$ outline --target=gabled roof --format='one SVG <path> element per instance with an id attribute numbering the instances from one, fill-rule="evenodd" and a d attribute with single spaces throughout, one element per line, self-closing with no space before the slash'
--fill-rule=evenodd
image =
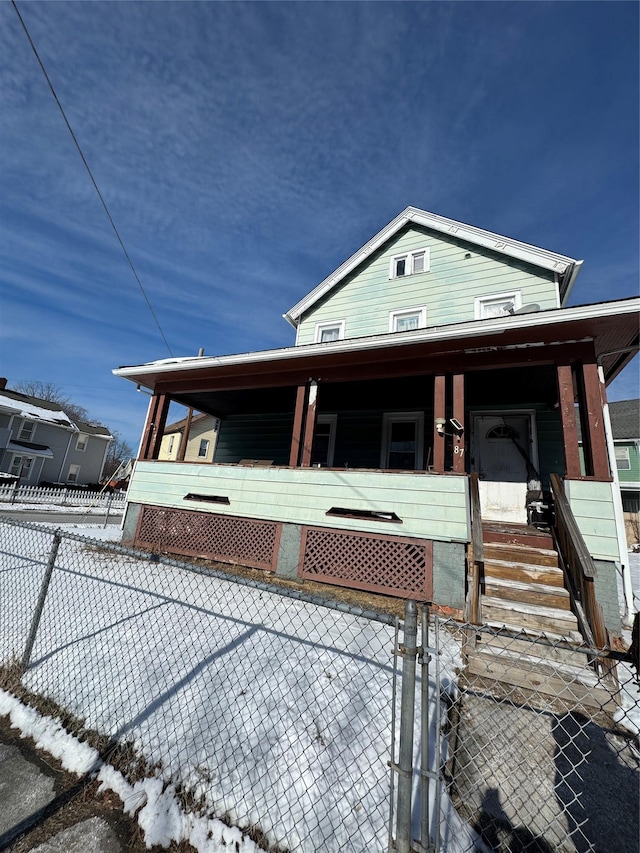
<path id="1" fill-rule="evenodd" d="M 441 233 L 451 235 L 468 243 L 484 247 L 500 254 L 526 262 L 557 274 L 562 305 L 566 301 L 583 262 L 469 225 L 410 206 L 379 232 L 283 316 L 294 328 L 298 326 L 301 316 L 335 287 L 350 273 L 408 224 L 413 223 Z"/>
<path id="2" fill-rule="evenodd" d="M 108 428 L 101 424 L 78 421 L 75 422 L 81 432 L 100 438 L 112 439 L 113 437 Z"/>
<path id="3" fill-rule="evenodd" d="M 58 404 L 4 388 L 0 392 L 0 408 L 14 413 L 28 420 L 48 423 L 74 430 L 75 426 L 68 416 L 64 413 Z"/>
<path id="4" fill-rule="evenodd" d="M 612 428 L 613 438 L 616 440 L 636 440 L 640 439 L 640 399 L 633 399 L 631 400 L 609 402 L 609 410 Z"/>
<path id="5" fill-rule="evenodd" d="M 181 433 L 187 425 L 187 417 L 166 426 L 163 433 L 165 435 L 173 433 Z M 203 419 L 211 416 L 201 413 L 193 416 L 191 423 L 193 424 L 198 422 Z"/>

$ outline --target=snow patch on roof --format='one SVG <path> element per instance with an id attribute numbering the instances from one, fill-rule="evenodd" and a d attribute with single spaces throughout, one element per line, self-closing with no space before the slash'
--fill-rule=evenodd
<path id="1" fill-rule="evenodd" d="M 61 409 L 49 409 L 37 406 L 33 404 L 4 395 L 0 393 L 0 408 L 8 410 L 12 413 L 24 418 L 31 420 L 49 423 L 71 429 L 77 432 L 78 428 Z"/>

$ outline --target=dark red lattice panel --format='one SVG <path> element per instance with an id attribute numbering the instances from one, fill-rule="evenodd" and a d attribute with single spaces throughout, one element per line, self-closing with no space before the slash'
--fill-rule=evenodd
<path id="1" fill-rule="evenodd" d="M 179 554 L 205 557 L 275 572 L 281 527 L 278 523 L 193 511 L 144 505 L 141 512 L 136 533 L 135 544 L 142 547 Z"/>
<path id="2" fill-rule="evenodd" d="M 422 600 L 432 600 L 432 559 L 433 547 L 431 541 L 342 531 L 331 529 L 305 527 L 302 532 L 301 559 L 298 573 L 302 578 L 369 591 Z"/>

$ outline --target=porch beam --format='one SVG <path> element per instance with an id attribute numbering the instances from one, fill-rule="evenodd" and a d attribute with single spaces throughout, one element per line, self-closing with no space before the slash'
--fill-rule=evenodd
<path id="1" fill-rule="evenodd" d="M 167 394 L 155 394 L 152 398 L 149 407 L 138 458 L 141 460 L 157 459 L 169 409 L 170 399 Z"/>
<path id="2" fill-rule="evenodd" d="M 577 426 L 575 412 L 575 402 L 573 372 L 571 364 L 557 365 L 558 388 L 560 411 L 562 423 L 566 476 L 571 479 L 581 477 L 581 472 Z"/>
<path id="3" fill-rule="evenodd" d="M 303 446 L 302 451 L 301 467 L 310 467 L 313 441 L 315 429 L 317 404 L 317 395 L 318 387 L 316 381 L 311 381 L 309 385 L 309 392 L 306 413 L 306 417 Z"/>
<path id="4" fill-rule="evenodd" d="M 465 377 L 462 373 L 453 375 L 453 418 L 457 420 L 464 428 L 465 423 L 464 418 L 464 383 Z M 464 432 L 457 434 L 454 429 L 453 446 L 453 471 L 456 473 L 465 473 L 465 457 L 466 437 Z"/>
<path id="5" fill-rule="evenodd" d="M 591 362 L 582 365 L 586 418 L 582 429 L 588 429 L 591 454 L 591 471 L 595 479 L 603 481 L 611 481 L 611 475 L 608 459 L 603 410 L 603 400 L 597 363 Z"/>
<path id="6" fill-rule="evenodd" d="M 433 471 L 436 473 L 444 473 L 445 451 L 445 441 L 444 428 L 446 423 L 445 416 L 445 375 L 438 375 L 434 377 L 434 404 L 433 408 L 434 414 L 433 437 Z M 442 431 L 438 432 L 438 424 L 442 423 Z"/>
<path id="7" fill-rule="evenodd" d="M 289 464 L 290 467 L 297 467 L 299 463 L 300 448 L 302 443 L 302 430 L 304 415 L 306 392 L 306 385 L 300 385 L 297 389 L 294 418 L 291 446 Z"/>

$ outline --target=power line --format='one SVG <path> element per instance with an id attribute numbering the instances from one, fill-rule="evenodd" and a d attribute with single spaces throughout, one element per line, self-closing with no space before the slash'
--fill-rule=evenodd
<path id="1" fill-rule="evenodd" d="M 53 97 L 58 107 L 88 174 L 127 261 L 154 320 L 157 327 L 170 355 L 174 356 L 172 351 L 161 327 L 158 319 L 120 235 L 111 214 L 99 188 L 58 97 L 24 21 L 14 0 L 12 0 L 12 4 L 47 83 Z"/>

